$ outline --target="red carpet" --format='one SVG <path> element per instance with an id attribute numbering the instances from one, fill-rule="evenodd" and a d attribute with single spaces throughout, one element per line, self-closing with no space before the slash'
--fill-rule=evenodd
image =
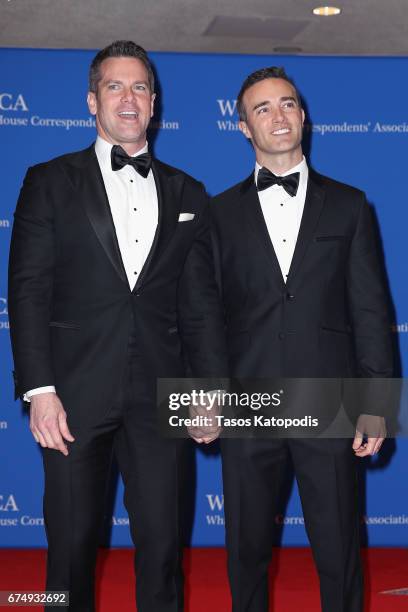
<path id="1" fill-rule="evenodd" d="M 271 608 L 274 612 L 316 612 L 320 611 L 317 579 L 309 548 L 287 548 L 275 550 L 271 574 L 273 593 Z M 222 548 L 188 549 L 185 555 L 185 565 L 187 581 L 187 612 L 229 612 L 230 604 L 225 566 L 225 553 Z M 366 579 L 366 612 L 391 612 L 408 611 L 408 595 L 385 595 L 380 592 L 408 588 L 408 551 L 401 549 L 370 549 L 363 551 Z M 133 584 L 132 551 L 128 549 L 103 550 L 99 556 L 98 575 L 98 612 L 135 612 L 133 600 Z M 0 549 L 0 590 L 41 590 L 43 586 L 45 562 L 45 550 L 34 550 Z"/>

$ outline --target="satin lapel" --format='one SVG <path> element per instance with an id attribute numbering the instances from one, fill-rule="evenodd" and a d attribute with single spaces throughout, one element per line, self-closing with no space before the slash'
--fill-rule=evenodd
<path id="1" fill-rule="evenodd" d="M 254 180 L 253 172 L 243 183 L 241 189 L 242 198 L 241 201 L 245 219 L 249 228 L 253 231 L 257 244 L 260 242 L 272 267 L 272 272 L 276 280 L 279 284 L 283 285 L 284 281 L 277 257 L 272 244 L 262 211 L 257 191 Z"/>
<path id="2" fill-rule="evenodd" d="M 312 240 L 314 232 L 323 208 L 325 195 L 324 189 L 318 176 L 310 169 L 309 174 L 305 204 L 298 236 L 294 253 L 289 272 L 288 279 L 292 281 L 298 270 L 305 256 L 307 248 Z"/>
<path id="3" fill-rule="evenodd" d="M 163 251 L 168 241 L 171 237 L 176 229 L 180 210 L 181 199 L 177 191 L 177 176 L 167 176 L 160 167 L 159 163 L 153 160 L 152 165 L 152 170 L 154 177 L 156 186 L 158 202 L 158 224 L 152 246 L 142 269 L 135 287 L 133 291 L 139 289 L 151 267 Z"/>
<path id="4" fill-rule="evenodd" d="M 119 276 L 127 286 L 129 286 L 119 247 L 113 221 L 110 207 L 103 180 L 96 154 L 93 147 L 89 151 L 89 163 L 82 167 L 82 172 L 81 183 L 79 187 L 80 197 L 87 215 L 92 226 L 105 252 Z"/>

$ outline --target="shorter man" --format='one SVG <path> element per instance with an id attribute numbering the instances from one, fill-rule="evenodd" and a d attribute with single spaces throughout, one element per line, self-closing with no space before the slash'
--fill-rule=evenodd
<path id="1" fill-rule="evenodd" d="M 231 376 L 259 378 L 290 377 L 295 378 L 388 377 L 392 375 L 392 356 L 386 296 L 369 207 L 361 191 L 322 176 L 310 169 L 302 153 L 301 145 L 304 114 L 297 90 L 281 68 L 270 67 L 256 71 L 244 81 L 237 100 L 241 131 L 252 143 L 256 158 L 255 169 L 248 178 L 215 198 L 212 209 L 218 270 L 222 291 L 228 338 Z M 351 441 L 343 439 L 224 439 L 222 445 L 224 486 L 229 573 L 234 612 L 266 612 L 268 608 L 268 565 L 271 557 L 272 533 L 280 484 L 288 454 L 292 459 L 300 492 L 306 527 L 320 579 L 322 610 L 326 612 L 361 612 L 363 592 L 359 547 L 355 458 L 379 452 L 384 435 L 370 436 L 366 445 L 358 432 L 351 449 Z M 384 430 L 382 418 L 376 416 L 379 432 Z"/>

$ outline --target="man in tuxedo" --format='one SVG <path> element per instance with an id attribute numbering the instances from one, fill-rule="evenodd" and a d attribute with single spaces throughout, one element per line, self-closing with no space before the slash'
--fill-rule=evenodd
<path id="1" fill-rule="evenodd" d="M 160 438 L 156 430 L 156 378 L 184 376 L 187 365 L 192 376 L 209 377 L 225 373 L 223 325 L 214 276 L 206 195 L 202 185 L 181 171 L 159 161 L 149 154 L 146 135 L 155 100 L 153 72 L 145 51 L 133 42 L 116 41 L 98 53 L 90 66 L 88 105 L 97 122 L 97 142 L 85 150 L 60 157 L 28 169 L 16 210 L 11 249 L 9 299 L 17 394 L 30 401 L 30 429 L 42 448 L 45 474 L 44 515 L 48 541 L 47 589 L 70 591 L 70 611 L 87 612 L 94 611 L 94 569 L 111 457 L 115 451 L 125 487 L 125 502 L 129 515 L 132 537 L 136 548 L 137 608 L 141 612 L 180 612 L 183 608 L 183 581 L 181 565 L 180 495 L 183 476 L 184 442 Z"/>
<path id="2" fill-rule="evenodd" d="M 237 102 L 241 131 L 252 143 L 256 158 L 255 169 L 248 178 L 215 198 L 212 209 L 217 270 L 224 304 L 231 375 L 235 377 L 270 378 L 294 378 L 391 377 L 393 365 L 386 296 L 369 207 L 361 191 L 318 174 L 308 167 L 301 147 L 304 113 L 296 87 L 281 68 L 271 67 L 256 71 L 244 81 Z M 273 527 L 282 476 L 288 455 L 293 463 L 301 499 L 305 522 L 320 580 L 322 611 L 327 612 L 361 612 L 363 587 L 359 550 L 355 458 L 377 453 L 384 439 L 384 419 L 375 415 L 360 416 L 354 441 L 342 438 L 224 439 L 222 445 L 229 578 L 234 612 L 266 612 L 268 608 L 268 566 L 271 555 Z M 371 423 L 369 432 L 363 424 L 365 418 Z"/>

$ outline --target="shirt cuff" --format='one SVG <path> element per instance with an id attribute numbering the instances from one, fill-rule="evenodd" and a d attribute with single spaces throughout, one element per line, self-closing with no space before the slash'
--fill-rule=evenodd
<path id="1" fill-rule="evenodd" d="M 46 386 L 38 388 L 37 388 L 30 390 L 25 393 L 23 397 L 23 401 L 30 402 L 32 397 L 43 393 L 47 393 L 51 392 L 56 393 L 56 390 L 54 386 Z"/>

